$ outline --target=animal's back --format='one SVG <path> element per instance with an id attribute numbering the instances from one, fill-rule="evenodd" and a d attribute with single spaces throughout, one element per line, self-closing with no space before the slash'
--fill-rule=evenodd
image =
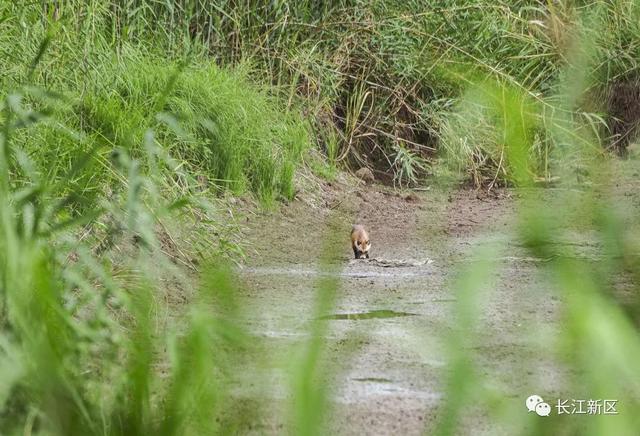
<path id="1" fill-rule="evenodd" d="M 366 231 L 363 225 L 355 224 L 352 226 L 351 234 L 353 238 L 354 235 L 362 234 L 362 232 L 366 233 Z"/>

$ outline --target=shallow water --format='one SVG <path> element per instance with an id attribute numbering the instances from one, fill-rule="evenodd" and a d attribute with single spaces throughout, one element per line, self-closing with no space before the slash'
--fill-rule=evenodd
<path id="1" fill-rule="evenodd" d="M 356 271 L 344 270 L 338 271 L 293 267 L 247 267 L 240 270 L 243 274 L 286 276 L 307 276 L 311 277 L 324 276 L 334 276 L 355 278 L 391 277 L 395 278 L 402 277 L 415 277 L 428 276 L 433 274 L 432 268 L 424 267 L 404 268 L 400 270 L 385 268 L 379 268 L 366 270 L 360 269 Z"/>
<path id="2" fill-rule="evenodd" d="M 365 312 L 347 313 L 342 313 L 330 315 L 323 316 L 318 319 L 325 320 L 360 320 L 364 319 L 385 318 L 389 318 L 410 316 L 414 316 L 419 315 L 415 313 L 403 312 L 399 312 L 392 310 L 384 309 L 379 310 L 373 310 Z"/>

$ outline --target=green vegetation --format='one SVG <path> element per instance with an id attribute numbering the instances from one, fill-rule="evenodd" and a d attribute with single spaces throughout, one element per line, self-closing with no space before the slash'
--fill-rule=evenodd
<path id="1" fill-rule="evenodd" d="M 508 184 L 518 189 L 559 176 L 564 187 L 572 187 L 577 169 L 595 177 L 585 199 L 564 198 L 576 208 L 548 208 L 522 191 L 519 236 L 533 257 L 545 260 L 554 290 L 566 304 L 561 356 L 576 365 L 575 386 L 601 397 L 619 391 L 628 413 L 614 421 L 598 416 L 593 434 L 632 434 L 639 427 L 636 415 L 640 393 L 635 370 L 640 357 L 638 305 L 620 303 L 609 291 L 613 276 L 624 276 L 638 300 L 638 229 L 606 199 L 613 184 L 604 148 L 628 135 L 637 118 L 614 120 L 617 86 L 637 83 L 640 54 L 640 5 L 632 0 L 608 1 L 515 2 L 354 0 L 285 2 L 112 0 L 21 2 L 0 0 L 0 203 L 0 434 L 117 435 L 234 433 L 263 406 L 233 395 L 232 386 L 244 362 L 255 357 L 262 344 L 246 330 L 237 294 L 240 288 L 225 265 L 243 255 L 232 224 L 225 219 L 218 200 L 225 194 L 253 194 L 266 205 L 295 198 L 294 175 L 311 149 L 311 169 L 329 178 L 340 168 L 371 166 L 389 173 L 398 186 L 416 185 L 440 163 L 485 187 Z M 443 410 L 435 429 L 440 434 L 455 433 L 463 409 L 471 404 L 492 410 L 486 416 L 534 435 L 542 429 L 515 418 L 504 399 L 473 376 L 473 357 L 466 342 L 476 323 L 478 284 L 494 271 L 489 263 L 460 273 L 457 314 L 462 321 L 450 337 L 451 376 Z M 310 339 L 292 360 L 290 433 L 321 434 L 331 411 L 325 382 L 333 369 L 325 366 L 324 323 L 318 320 L 309 326 Z M 578 220 L 599 238 L 605 260 L 597 265 L 570 252 L 556 252 L 553 223 Z M 315 320 L 332 307 L 338 283 L 330 278 L 320 282 Z M 573 435 L 583 429 L 574 421 L 555 421 L 543 430 Z M 171 297 L 190 304 L 171 305 Z M 581 209 L 580 217 L 563 211 Z"/>
<path id="2" fill-rule="evenodd" d="M 548 278 L 550 290 L 522 288 L 522 292 L 536 292 L 539 298 L 553 298 L 562 301 L 560 331 L 545 330 L 547 325 L 517 325 L 530 330 L 532 338 L 542 330 L 547 336 L 531 347 L 532 361 L 522 363 L 534 373 L 539 359 L 551 358 L 570 370 L 569 378 L 562 381 L 562 392 L 581 392 L 593 399 L 614 395 L 624 411 L 613 420 L 602 414 L 588 423 L 562 416 L 544 422 L 520 413 L 521 400 L 514 404 L 494 382 L 479 371 L 480 354 L 474 351 L 476 341 L 483 332 L 480 328 L 481 303 L 491 297 L 493 281 L 500 276 L 500 265 L 494 259 L 505 253 L 506 244 L 491 243 L 474 250 L 475 261 L 462 268 L 451 285 L 458 298 L 455 311 L 457 328 L 448 336 L 450 372 L 445 407 L 432 431 L 438 434 L 457 434 L 467 410 L 473 407 L 506 432 L 517 434 L 633 434 L 638 425 L 637 411 L 640 406 L 640 386 L 637 382 L 634 360 L 640 355 L 638 292 L 638 243 L 630 242 L 640 230 L 634 217 L 638 205 L 622 198 L 618 180 L 630 180 L 638 162 L 636 157 L 625 166 L 616 165 L 593 150 L 598 148 L 597 135 L 576 137 L 571 152 L 556 158 L 560 194 L 548 197 L 539 194 L 544 190 L 532 189 L 533 182 L 529 177 L 531 166 L 537 162 L 530 154 L 532 139 L 528 132 L 541 116 L 527 93 L 485 82 L 475 88 L 461 104 L 464 112 L 477 107 L 479 95 L 484 101 L 484 107 L 492 116 L 488 127 L 505 140 L 503 161 L 516 183 L 515 191 L 519 196 L 514 240 L 523 245 L 532 257 L 541 263 L 536 273 Z M 564 124 L 556 120 L 541 131 L 550 136 L 584 131 L 580 120 Z M 582 235 L 592 235 L 599 248 L 596 259 L 580 252 L 575 233 Z M 576 183 L 573 167 L 577 161 L 584 165 L 584 173 L 594 175 L 587 184 Z M 627 285 L 633 290 L 630 302 L 620 299 L 619 288 Z M 468 127 L 462 127 L 457 134 L 466 134 Z M 556 405 L 551 404 L 554 415 Z"/>
<path id="3" fill-rule="evenodd" d="M 312 126 L 314 137 L 331 162 L 337 161 L 355 167 L 365 165 L 400 174 L 411 174 L 409 182 L 414 183 L 426 172 L 404 168 L 420 158 L 435 162 L 438 150 L 446 151 L 463 173 L 467 171 L 478 184 L 512 181 L 500 159 L 503 144 L 477 120 L 469 126 L 469 141 L 458 144 L 447 133 L 457 118 L 456 104 L 469 85 L 484 77 L 525 92 L 549 111 L 568 102 L 557 102 L 559 82 L 570 80 L 589 97 L 562 108 L 586 124 L 596 124 L 605 146 L 625 133 L 603 127 L 605 111 L 617 112 L 606 104 L 615 85 L 637 79 L 639 5 L 631 1 L 498 2 L 449 0 L 436 2 L 379 0 L 373 1 L 342 0 L 329 2 L 172 2 L 141 1 L 69 2 L 48 10 L 63 23 L 83 23 L 90 40 L 100 39 L 114 48 L 152 40 L 171 56 L 186 52 L 216 60 L 220 65 L 246 65 L 254 82 L 263 83 L 290 108 L 301 108 Z M 564 143 L 537 134 L 534 146 L 540 168 L 531 176 L 549 178 L 548 148 L 564 147 Z M 576 76 L 566 76 L 566 64 L 578 62 L 587 55 L 587 67 Z"/>
<path id="4" fill-rule="evenodd" d="M 512 182 L 503 161 L 503 142 L 490 131 L 482 113 L 474 113 L 463 143 L 451 138 L 450 130 L 460 128 L 459 100 L 470 84 L 486 79 L 527 92 L 533 101 L 545 108 L 542 124 L 552 122 L 546 115 L 561 107 L 588 128 L 599 131 L 601 145 L 618 144 L 628 131 L 606 115 L 629 117 L 616 109 L 615 90 L 638 79 L 639 6 L 631 1 L 497 2 L 447 0 L 431 4 L 420 1 L 396 1 L 271 2 L 217 2 L 99 1 L 74 1 L 24 5 L 7 3 L 3 5 L 4 56 L 11 61 L 8 76 L 24 76 L 38 53 L 38 42 L 50 37 L 42 63 L 32 78 L 49 89 L 70 91 L 104 106 L 92 114 L 113 115 L 114 111 L 130 110 L 129 125 L 116 118 L 98 124 L 115 135 L 154 113 L 139 114 L 126 104 L 141 106 L 143 111 L 182 64 L 189 79 L 175 81 L 189 88 L 175 91 L 176 100 L 185 92 L 198 94 L 206 101 L 163 102 L 156 112 L 179 112 L 186 120 L 193 112 L 206 119 L 187 122 L 196 132 L 179 148 L 214 180 L 221 180 L 239 190 L 245 185 L 269 199 L 292 194 L 290 176 L 308 139 L 296 118 L 277 116 L 277 105 L 303 114 L 317 144 L 332 165 L 369 166 L 394 173 L 397 182 L 413 184 L 430 172 L 420 162 L 437 163 L 439 154 L 459 172 L 469 175 L 478 185 Z M 549 154 L 566 144 L 557 138 L 543 136 L 542 129 L 533 132 L 534 178 L 552 178 Z M 557 101 L 559 85 L 568 79 L 585 92 L 579 101 Z M 245 78 L 269 91 L 271 103 L 256 103 L 260 97 L 245 96 Z M 234 95 L 224 72 L 214 73 L 212 63 L 233 68 L 242 96 Z M 255 162 L 248 162 L 246 155 L 247 131 L 260 145 Z M 202 90 L 211 80 L 220 81 L 219 100 Z M 211 151 L 203 156 L 203 149 L 240 141 L 244 146 Z M 586 68 L 569 77 L 565 66 L 579 61 Z M 260 127 L 249 108 L 269 119 Z M 243 132 L 225 131 L 232 125 L 245 127 Z M 219 135 L 233 136 L 219 141 Z"/>
<path id="5" fill-rule="evenodd" d="M 23 6 L 4 3 L 2 28 L 4 56 L 12 67 L 2 77 L 2 87 L 14 95 L 22 111 L 38 110 L 45 118 L 27 133 L 15 132 L 14 146 L 29 155 L 44 182 L 56 183 L 82 153 L 92 152 L 91 168 L 78 175 L 74 186 L 86 197 L 99 195 L 102 188 L 116 180 L 107 158 L 115 149 L 123 149 L 137 159 L 153 151 L 144 148 L 145 141 L 173 158 L 174 166 L 166 169 L 171 172 L 179 172 L 214 189 L 230 189 L 237 194 L 250 190 L 268 204 L 279 197 L 290 199 L 293 195 L 293 172 L 309 142 L 303 122 L 250 82 L 242 69 L 224 70 L 209 59 L 189 54 L 167 58 L 159 47 L 124 42 L 115 47 L 94 26 L 106 25 L 107 18 L 100 15 L 99 10 L 78 6 L 78 13 L 98 14 L 90 22 L 80 21 L 76 30 L 68 23 L 47 22 L 39 5 Z M 190 186 L 189 180 L 173 180 L 172 191 L 182 192 Z M 153 139 L 144 137 L 152 129 Z"/>

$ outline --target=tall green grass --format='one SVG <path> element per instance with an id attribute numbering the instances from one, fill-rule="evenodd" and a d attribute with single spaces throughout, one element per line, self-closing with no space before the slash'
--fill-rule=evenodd
<path id="1" fill-rule="evenodd" d="M 620 417 L 594 417 L 590 428 L 575 420 L 533 421 L 518 397 L 518 406 L 475 371 L 474 335 L 479 315 L 477 301 L 495 265 L 482 262 L 459 275 L 457 313 L 460 321 L 450 339 L 450 368 L 444 407 L 433 430 L 439 434 L 456 434 L 470 405 L 483 411 L 492 423 L 515 434 L 560 433 L 635 434 L 640 393 L 635 370 L 640 354 L 638 335 L 638 249 L 634 207 L 615 196 L 614 179 L 600 151 L 600 116 L 580 110 L 581 96 L 620 77 L 636 74 L 637 5 L 629 1 L 491 3 L 450 1 L 427 7 L 423 2 L 202 2 L 105 1 L 32 3 L 0 2 L 0 45 L 6 64 L 0 74 L 0 404 L 0 431 L 4 434 L 197 434 L 239 432 L 258 414 L 262 399 L 241 399 L 232 389 L 245 362 L 261 350 L 245 326 L 239 286 L 216 254 L 239 254 L 233 242 L 206 243 L 226 229 L 207 191 L 253 192 L 265 201 L 293 197 L 293 173 L 310 138 L 296 110 L 302 108 L 315 127 L 331 162 L 371 165 L 381 161 L 396 169 L 399 184 L 414 183 L 436 144 L 479 184 L 507 181 L 520 189 L 518 240 L 544 266 L 553 294 L 561 301 L 564 331 L 542 343 L 539 352 L 551 353 L 574 370 L 568 395 L 616 396 L 621 405 Z M 333 369 L 325 365 L 324 326 L 315 322 L 299 356 L 292 362 L 290 432 L 320 434 L 331 414 L 326 383 Z M 588 259 L 556 242 L 568 239 L 574 230 L 555 227 L 554 223 L 577 222 L 580 230 L 597 236 L 603 259 Z M 566 193 L 555 208 L 528 195 L 536 177 L 548 179 L 557 174 Z M 338 283 L 329 279 L 320 286 L 318 313 L 330 307 Z M 613 291 L 620 276 L 631 290 L 632 303 L 620 301 Z M 594 177 L 586 187 L 574 182 L 576 163 Z M 571 40 L 576 34 L 593 43 L 582 53 Z M 177 244 L 168 228 L 185 228 Z M 583 197 L 572 196 L 573 189 L 585 189 Z M 255 82 L 271 87 L 262 92 Z"/>
<path id="2" fill-rule="evenodd" d="M 70 34 L 69 23 L 82 23 L 90 40 L 98 39 L 115 48 L 153 39 L 169 53 L 195 52 L 225 65 L 251 65 L 251 80 L 271 86 L 272 93 L 293 107 L 300 105 L 318 133 L 316 140 L 329 158 L 351 167 L 370 166 L 396 174 L 396 181 L 415 183 L 430 172 L 418 170 L 407 154 L 433 162 L 439 157 L 435 150 L 447 150 L 476 184 L 512 183 L 500 162 L 501 144 L 478 120 L 474 122 L 469 140 L 462 144 L 451 140 L 449 124 L 458 122 L 455 107 L 473 77 L 484 76 L 524 91 L 551 110 L 558 80 L 562 80 L 563 68 L 573 58 L 577 39 L 590 40 L 594 67 L 589 72 L 590 85 L 597 104 L 578 104 L 566 109 L 587 123 L 598 124 L 604 146 L 612 140 L 606 126 L 612 124 L 602 99 L 617 82 L 637 77 L 638 4 L 631 0 L 618 1 L 498 2 L 450 0 L 437 2 L 376 0 L 372 2 L 339 0 L 324 2 L 196 1 L 161 2 L 144 0 L 131 2 L 116 1 L 70 2 L 55 7 L 50 1 L 48 12 Z M 534 176 L 550 180 L 547 149 L 563 147 L 548 138 L 540 138 L 535 149 L 541 169 Z M 36 6 L 5 6 L 27 17 L 47 20 Z"/>
<path id="3" fill-rule="evenodd" d="M 217 219 L 214 205 L 195 195 L 184 195 L 178 200 L 166 195 L 165 168 L 176 163 L 165 150 L 156 149 L 154 129 L 146 129 L 139 159 L 131 155 L 136 149 L 119 148 L 110 156 L 112 177 L 111 193 L 100 197 L 88 207 L 68 211 L 77 197 L 75 175 L 85 170 L 97 153 L 95 148 L 77 157 L 65 174 L 61 171 L 55 181 L 41 177 L 39 167 L 17 145 L 39 134 L 41 125 L 57 118 L 23 108 L 18 90 L 1 101 L 2 121 L 0 128 L 0 362 L 0 429 L 1 434 L 191 435 L 241 432 L 258 419 L 259 409 L 233 394 L 234 383 L 247 376 L 243 371 L 261 350 L 252 332 L 247 331 L 244 312 L 239 300 L 239 286 L 227 266 L 229 260 L 215 246 L 198 258 L 197 275 L 189 270 L 191 258 L 181 253 L 189 247 L 169 245 L 173 235 L 164 226 L 192 223 L 181 215 L 192 213 L 200 220 Z M 308 380 L 307 368 L 317 365 L 323 340 L 318 331 L 304 354 L 289 363 L 297 376 L 292 382 L 293 399 L 300 416 L 310 416 L 325 402 L 324 379 Z M 319 310 L 331 303 L 334 284 L 326 283 L 327 295 L 319 296 Z M 303 434 L 309 423 L 294 419 L 291 424 L 292 432 Z M 318 429 L 322 418 L 309 425 Z M 158 98 L 169 98 L 170 91 L 165 91 Z M 14 167 L 21 173 L 17 181 Z"/>
<path id="4" fill-rule="evenodd" d="M 636 214 L 637 206 L 620 186 L 631 181 L 637 158 L 625 165 L 601 154 L 597 129 L 586 129 L 583 120 L 572 117 L 566 109 L 589 93 L 594 48 L 586 41 L 580 47 L 587 56 L 576 56 L 564 73 L 571 80 L 559 81 L 551 114 L 548 105 L 536 103 L 528 92 L 485 78 L 471 85 L 461 105 L 462 115 L 482 112 L 483 126 L 502 143 L 501 165 L 515 187 L 513 192 L 519 197 L 515 216 L 516 230 L 508 243 L 524 246 L 531 258 L 541 262 L 537 271 L 549 289 L 539 289 L 524 285 L 520 292 L 534 292 L 537 299 L 552 298 L 561 304 L 556 328 L 539 324 L 518 324 L 517 328 L 528 329 L 531 342 L 526 345 L 530 361 L 511 360 L 508 370 L 525 376 L 530 390 L 514 396 L 511 388 L 479 371 L 482 357 L 476 350 L 490 332 L 482 321 L 479 301 L 491 300 L 491 278 L 499 276 L 500 265 L 486 259 L 496 259 L 511 246 L 494 243 L 476 250 L 476 262 L 458 272 L 458 277 L 451 285 L 458 297 L 456 312 L 458 326 L 448 338 L 450 368 L 444 410 L 429 432 L 455 434 L 468 428 L 468 414 L 490 423 L 492 429 L 514 434 L 634 434 L 639 424 L 640 388 L 636 378 L 634 362 L 640 354 L 640 335 L 638 331 L 638 254 Z M 551 138 L 564 146 L 556 151 L 554 173 L 559 176 L 554 194 L 534 188 L 538 159 L 533 153 L 538 135 Z M 618 415 L 559 416 L 555 407 L 557 399 L 616 399 Z M 534 392 L 542 395 L 552 407 L 552 418 L 542 418 L 524 411 L 524 400 Z M 450 134 L 462 143 L 479 128 L 476 124 L 456 123 Z M 550 362 L 567 376 L 549 380 L 550 373 L 537 366 L 539 362 Z M 589 242 L 599 247 L 594 254 L 587 254 L 579 248 Z M 576 176 L 575 163 L 581 164 L 588 180 Z M 629 300 L 621 297 L 621 288 L 630 289 Z M 522 309 L 513 301 L 514 314 Z"/>
<path id="5" fill-rule="evenodd" d="M 91 170 L 77 175 L 76 188 L 86 196 L 100 194 L 99 190 L 115 180 L 107 158 L 114 149 L 123 148 L 135 158 L 145 155 L 144 143 L 146 129 L 154 129 L 154 144 L 173 157 L 178 167 L 168 168 L 170 172 L 180 169 L 213 191 L 231 190 L 235 194 L 251 191 L 267 204 L 279 198 L 291 199 L 294 193 L 293 174 L 309 141 L 305 122 L 249 80 L 247 68 L 240 65 L 231 71 L 220 68 L 213 61 L 187 51 L 167 55 L 160 45 L 121 42 L 115 47 L 105 35 L 106 11 L 97 1 L 76 9 L 90 15 L 74 24 L 45 17 L 37 6 L 3 4 L 1 8 L 3 37 L 0 42 L 5 52 L 10 74 L 2 75 L 0 82 L 6 94 L 27 84 L 64 97 L 54 99 L 23 92 L 22 103 L 26 110 L 36 110 L 50 117 L 25 136 L 16 131 L 14 143 L 32 158 L 41 175 L 54 183 L 81 153 L 96 149 L 95 156 L 90 163 Z M 182 192 L 186 188 L 183 180 L 175 180 L 166 187 Z M 31 67 L 33 58 L 39 61 Z"/>

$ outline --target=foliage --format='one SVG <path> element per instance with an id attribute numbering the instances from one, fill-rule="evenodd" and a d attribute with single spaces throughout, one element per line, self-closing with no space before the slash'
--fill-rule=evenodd
<path id="1" fill-rule="evenodd" d="M 613 390 L 628 410 L 616 420 L 596 417 L 593 434 L 635 434 L 639 391 L 635 370 L 640 354 L 637 327 L 639 306 L 619 301 L 611 291 L 617 276 L 624 277 L 637 300 L 638 229 L 633 217 L 623 216 L 609 196 L 615 183 L 600 145 L 607 135 L 604 108 L 584 103 L 619 79 L 637 76 L 639 9 L 634 1 L 497 2 L 449 0 L 440 2 L 339 0 L 330 2 L 234 1 L 71 0 L 66 2 L 0 2 L 0 49 L 5 60 L 0 76 L 0 427 L 1 434 L 196 434 L 237 432 L 260 411 L 260 399 L 240 399 L 231 388 L 246 364 L 263 350 L 246 326 L 238 284 L 225 266 L 228 258 L 241 255 L 211 193 L 251 191 L 266 203 L 294 196 L 293 176 L 313 133 L 332 173 L 341 162 L 392 168 L 398 185 L 417 184 L 438 150 L 446 163 L 481 185 L 512 184 L 520 197 L 516 239 L 543 264 L 554 296 L 562 302 L 564 331 L 541 344 L 539 352 L 556 351 L 556 357 L 576 369 L 571 385 L 603 397 Z M 451 285 L 459 292 L 455 312 L 460 321 L 448 338 L 450 371 L 444 403 L 433 431 L 442 435 L 455 433 L 469 404 L 486 412 L 487 417 L 516 434 L 535 434 L 543 428 L 528 417 L 514 418 L 508 398 L 474 369 L 473 335 L 478 332 L 479 302 L 485 282 L 498 267 L 485 260 L 500 249 L 491 247 Z M 325 326 L 317 317 L 335 302 L 337 272 L 329 271 L 319 286 L 316 319 L 291 362 L 291 433 L 321 434 L 330 416 L 327 381 L 336 371 L 326 363 Z M 529 194 L 534 181 L 558 175 L 570 193 L 577 165 L 597 175 L 581 197 L 568 195 L 552 207 Z M 556 243 L 575 229 L 557 229 L 554 224 L 575 221 L 599 240 L 603 260 L 586 259 Z M 574 435 L 585 430 L 575 421 L 550 420 L 546 431 Z M 171 298 L 189 301 L 188 305 L 169 304 Z M 177 244 L 172 230 L 183 229 Z"/>
<path id="2" fill-rule="evenodd" d="M 114 1 L 100 2 L 68 2 L 54 8 L 63 27 L 86 16 L 95 17 L 89 34 L 116 47 L 153 39 L 169 53 L 192 52 L 210 56 L 225 65 L 250 65 L 253 80 L 270 86 L 274 94 L 291 107 L 301 107 L 314 129 L 320 148 L 327 151 L 329 158 L 355 166 L 375 166 L 384 171 L 397 172 L 396 155 L 407 151 L 434 163 L 439 149 L 454 150 L 463 169 L 478 184 L 511 182 L 494 151 L 501 147 L 492 132 L 477 130 L 465 145 L 451 140 L 448 120 L 457 121 L 456 105 L 469 83 L 481 76 L 524 91 L 550 109 L 548 99 L 556 96 L 558 82 L 564 80 L 565 66 L 579 58 L 578 41 L 589 41 L 589 67 L 582 72 L 596 96 L 604 94 L 619 80 L 637 77 L 638 5 L 630 0 L 611 2 L 605 0 L 544 2 L 537 1 L 499 2 L 449 0 L 437 2 L 379 0 L 375 1 L 337 0 L 328 2 L 190 1 Z M 596 116 L 612 109 L 596 102 L 564 108 L 583 122 L 600 124 L 605 118 Z M 563 147 L 551 138 L 540 138 L 533 151 L 540 159 L 535 177 L 550 179 L 547 149 Z M 597 125 L 605 145 L 609 131 Z M 32 7 L 22 14 L 35 14 Z"/>

